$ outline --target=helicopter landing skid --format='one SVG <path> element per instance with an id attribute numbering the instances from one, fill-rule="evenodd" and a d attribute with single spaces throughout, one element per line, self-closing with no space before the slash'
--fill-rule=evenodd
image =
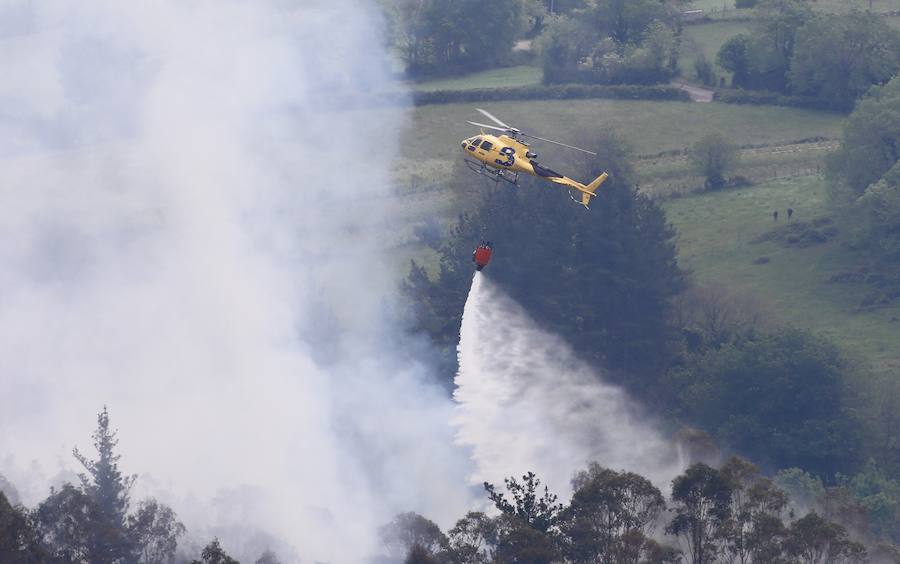
<path id="1" fill-rule="evenodd" d="M 506 171 L 498 169 L 489 169 L 485 164 L 468 159 L 464 159 L 464 161 L 470 170 L 474 172 L 488 177 L 488 178 L 496 183 L 502 180 L 514 185 L 518 187 L 518 172 L 512 174 L 512 178 L 508 177 L 510 173 Z"/>

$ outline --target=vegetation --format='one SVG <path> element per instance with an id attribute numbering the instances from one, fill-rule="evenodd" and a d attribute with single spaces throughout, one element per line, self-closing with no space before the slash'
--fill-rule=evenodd
<path id="1" fill-rule="evenodd" d="M 718 189 L 724 187 L 726 183 L 726 174 L 735 168 L 739 157 L 737 147 L 731 144 L 720 134 L 714 133 L 705 136 L 695 143 L 689 154 L 690 161 L 699 174 L 705 177 L 704 188 L 709 189 Z"/>
<path id="2" fill-rule="evenodd" d="M 834 238 L 809 246 L 785 245 L 766 235 L 783 227 L 787 208 L 795 209 L 793 222 L 804 221 L 812 222 L 824 218 L 838 219 L 829 204 L 829 191 L 821 179 L 814 176 L 768 182 L 744 189 L 705 193 L 666 201 L 663 207 L 678 233 L 678 259 L 681 266 L 693 273 L 696 283 L 705 287 L 707 294 L 717 291 L 739 305 L 743 302 L 771 324 L 802 327 L 841 345 L 842 349 L 863 357 L 878 370 L 890 372 L 900 361 L 900 334 L 892 318 L 900 315 L 900 306 L 887 306 L 868 313 L 859 313 L 858 306 L 868 293 L 865 285 L 840 284 L 827 282 L 854 264 L 854 253 Z M 741 324 L 752 325 L 747 315 L 741 315 Z M 772 213 L 780 210 L 779 220 L 774 222 Z"/>
<path id="3" fill-rule="evenodd" d="M 602 85 L 567 84 L 548 86 L 527 86 L 512 88 L 498 88 L 419 92 L 414 94 L 413 101 L 415 105 L 444 104 L 451 102 L 476 102 L 514 100 L 569 99 L 598 98 L 644 100 L 674 100 L 686 102 L 690 100 L 689 95 L 682 90 L 667 86 L 618 85 Z"/>
<path id="4" fill-rule="evenodd" d="M 521 127 L 526 131 L 567 142 L 574 142 L 582 129 L 612 127 L 620 131 L 638 155 L 656 155 L 672 151 L 682 151 L 707 134 L 727 131 L 730 143 L 740 146 L 778 144 L 793 140 L 837 137 L 841 130 L 843 116 L 802 109 L 634 100 L 574 99 L 563 103 L 551 100 L 508 100 L 483 106 L 511 124 Z M 402 157 L 397 162 L 398 184 L 405 186 L 414 182 L 419 188 L 418 197 L 439 200 L 440 208 L 427 208 L 420 200 L 410 213 L 440 213 L 450 221 L 461 209 L 449 207 L 447 199 L 465 194 L 467 201 L 475 193 L 492 188 L 463 169 L 453 170 L 452 165 L 460 160 L 458 145 L 446 141 L 471 136 L 474 129 L 464 121 L 472 118 L 474 102 L 461 104 L 416 107 L 411 126 L 404 138 L 413 141 L 403 143 Z M 744 157 L 736 175 L 771 177 L 775 168 L 782 177 L 786 170 L 815 169 L 823 153 L 800 148 L 797 152 Z M 653 180 L 668 184 L 689 171 L 686 160 L 667 162 L 654 158 L 635 159 L 634 164 L 642 189 Z M 534 145 L 542 163 L 563 171 L 572 154 L 537 141 Z M 702 187 L 703 178 L 677 182 Z M 445 191 L 458 180 L 461 191 L 449 194 Z M 584 88 L 634 88 L 630 87 L 580 86 Z"/>
<path id="5" fill-rule="evenodd" d="M 546 83 L 577 82 L 612 84 L 628 83 L 649 84 L 666 81 L 676 71 L 678 56 L 678 44 L 673 26 L 677 17 L 673 7 L 655 0 L 599 0 L 550 19 L 538 41 Z"/>
<path id="6" fill-rule="evenodd" d="M 900 79 L 895 78 L 886 86 L 874 89 L 850 117 L 844 131 L 841 148 L 830 159 L 828 170 L 832 184 L 833 204 L 835 209 L 847 210 L 842 224 L 853 233 L 853 245 L 864 270 L 856 269 L 839 280 L 866 282 L 872 289 L 861 304 L 866 307 L 880 307 L 900 298 L 900 164 L 900 126 Z"/>
<path id="7" fill-rule="evenodd" d="M 443 78 L 412 83 L 411 87 L 418 91 L 441 91 L 464 90 L 494 88 L 509 88 L 540 85 L 541 81 L 541 71 L 538 67 L 523 65 L 506 67 L 481 71 L 452 78 Z"/>
<path id="8" fill-rule="evenodd" d="M 394 550 L 406 551 L 406 562 L 481 563 L 662 564 L 686 563 L 701 564 L 736 562 L 765 564 L 836 563 L 866 562 L 870 544 L 872 556 L 896 553 L 896 548 L 887 543 L 878 544 L 873 536 L 851 532 L 846 525 L 825 514 L 829 500 L 834 501 L 840 490 L 822 488 L 808 501 L 812 507 L 797 515 L 792 497 L 745 459 L 731 457 L 719 469 L 697 462 L 673 480 L 671 502 L 667 504 L 660 490 L 640 475 L 606 469 L 594 462 L 571 480 L 574 492 L 568 504 L 560 503 L 534 473 L 505 480 L 506 493 L 499 492 L 493 484 L 484 483 L 488 497 L 499 513 L 495 518 L 481 513 L 469 513 L 445 534 L 431 521 L 416 514 L 402 514 L 383 529 L 383 541 Z M 654 532 L 661 528 L 671 544 L 662 544 Z"/>
<path id="9" fill-rule="evenodd" d="M 413 77 L 456 74 L 500 66 L 510 61 L 514 43 L 527 25 L 528 3 L 515 0 L 500 0 L 489 2 L 474 0 L 463 0 L 447 4 L 439 0 L 384 0 L 384 4 L 391 23 L 393 44 L 406 65 L 406 72 Z"/>
<path id="10" fill-rule="evenodd" d="M 718 441 L 755 460 L 767 463 L 776 468 L 801 467 L 821 476 L 832 476 L 855 468 L 858 455 L 856 446 L 857 428 L 851 415 L 845 412 L 843 387 L 847 377 L 846 363 L 832 344 L 797 331 L 732 335 L 730 340 L 717 346 L 694 346 L 701 352 L 689 355 L 682 364 L 675 367 L 671 377 L 672 395 L 677 397 L 683 418 L 704 429 L 709 429 Z M 707 339 L 719 335 L 701 335 Z"/>
<path id="11" fill-rule="evenodd" d="M 720 66 L 732 73 L 732 87 L 758 89 L 811 97 L 834 108 L 851 109 L 857 97 L 873 85 L 882 84 L 891 78 L 900 67 L 900 33 L 875 14 L 854 11 L 840 17 L 813 13 L 813 8 L 804 0 L 761 0 L 756 7 L 756 15 L 750 33 L 736 35 L 723 44 L 716 59 Z"/>
<path id="12" fill-rule="evenodd" d="M 695 60 L 701 57 L 711 63 L 715 81 L 709 84 L 718 86 L 721 79 L 726 79 L 729 75 L 728 71 L 716 63 L 717 54 L 724 43 L 733 36 L 749 32 L 749 22 L 743 21 L 716 21 L 699 25 L 684 26 L 680 37 L 681 41 L 679 67 L 683 77 L 689 80 L 695 79 L 690 73 Z"/>
<path id="13" fill-rule="evenodd" d="M 900 70 L 900 33 L 888 25 L 883 19 L 871 13 L 853 12 L 838 18 L 820 15 L 813 18 L 798 30 L 795 47 L 788 76 L 791 91 L 797 94 L 811 96 L 831 102 L 838 107 L 850 108 L 858 97 L 866 92 L 872 85 L 885 83 Z"/>
<path id="14" fill-rule="evenodd" d="M 50 495 L 32 510 L 10 504 L 6 495 L 0 490 L 0 562 L 15 564 L 119 564 L 130 563 L 153 564 L 170 564 L 176 561 L 178 541 L 187 531 L 172 509 L 152 498 L 142 500 L 132 507 L 129 491 L 136 480 L 135 476 L 125 475 L 119 470 L 116 433 L 111 429 L 108 413 L 105 406 L 98 416 L 98 424 L 93 436 L 97 459 L 92 459 L 74 449 L 75 458 L 86 468 L 78 486 L 66 482 L 59 490 L 51 488 Z M 190 564 L 238 564 L 221 546 L 217 538 L 203 549 L 199 559 L 192 560 Z M 267 550 L 256 564 L 278 564 L 277 555 Z"/>

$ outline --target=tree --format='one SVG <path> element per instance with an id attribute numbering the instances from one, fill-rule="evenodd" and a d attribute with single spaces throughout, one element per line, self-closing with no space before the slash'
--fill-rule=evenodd
<path id="1" fill-rule="evenodd" d="M 738 88 L 751 87 L 751 64 L 750 55 L 752 47 L 750 38 L 746 35 L 740 34 L 729 38 L 720 48 L 716 57 L 717 64 L 732 73 L 732 86 Z"/>
<path id="2" fill-rule="evenodd" d="M 436 564 L 438 562 L 429 550 L 418 544 L 414 544 L 410 549 L 404 561 L 404 564 Z"/>
<path id="3" fill-rule="evenodd" d="M 649 535 L 657 518 L 665 508 L 665 502 L 660 491 L 646 479 L 634 473 L 611 471 L 593 463 L 588 470 L 578 474 L 572 482 L 576 489 L 569 506 L 563 511 L 561 519 L 561 532 L 566 540 L 565 551 L 570 561 L 578 563 L 592 563 L 597 562 L 625 564 L 637 564 L 645 552 Z"/>
<path id="4" fill-rule="evenodd" d="M 673 29 L 657 19 L 648 24 L 643 33 L 642 45 L 648 52 L 650 56 L 650 67 L 660 71 L 667 70 L 676 71 L 679 49 L 678 42 Z"/>
<path id="5" fill-rule="evenodd" d="M 118 468 L 119 455 L 114 452 L 118 442 L 115 431 L 110 430 L 108 410 L 105 406 L 98 416 L 98 426 L 93 434 L 94 446 L 99 456 L 96 460 L 92 460 L 81 454 L 76 447 L 72 453 L 85 469 L 86 473 L 79 474 L 82 492 L 92 500 L 96 508 L 96 520 L 94 524 L 97 534 L 92 535 L 93 544 L 89 549 L 91 561 L 100 564 L 130 558 L 136 547 L 129 535 L 126 518 L 130 501 L 130 490 L 137 476 L 124 476 Z"/>
<path id="6" fill-rule="evenodd" d="M 694 285 L 681 294 L 675 301 L 675 311 L 677 326 L 682 328 L 688 349 L 695 352 L 708 348 L 718 348 L 727 343 L 735 343 L 744 338 L 751 338 L 765 328 L 764 322 L 773 317 L 766 304 L 754 296 L 739 293 L 732 288 L 716 285 Z"/>
<path id="7" fill-rule="evenodd" d="M 736 343 L 705 351 L 689 360 L 686 365 L 673 369 L 671 388 L 680 399 L 680 410 L 702 428 L 710 429 L 718 440 L 751 459 L 765 461 L 779 468 L 800 467 L 822 476 L 832 476 L 837 472 L 854 468 L 858 457 L 858 423 L 845 408 L 844 383 L 850 370 L 838 349 L 832 343 L 796 330 L 784 330 L 778 332 L 753 336 Z"/>
<path id="8" fill-rule="evenodd" d="M 489 68 L 509 61 L 515 41 L 524 29 L 527 22 L 526 4 L 517 0 L 498 0 L 491 2 L 482 2 L 475 0 L 460 0 L 450 3 L 437 0 L 385 0 L 386 10 L 391 22 L 393 41 L 411 76 L 421 76 L 435 74 L 451 74 Z"/>
<path id="9" fill-rule="evenodd" d="M 240 564 L 239 562 L 228 555 L 220 545 L 218 538 L 214 538 L 202 551 L 200 560 L 192 560 L 190 564 Z"/>
<path id="10" fill-rule="evenodd" d="M 780 542 L 784 535 L 784 526 L 781 520 L 781 514 L 787 504 L 787 496 L 769 479 L 762 476 L 758 467 L 746 460 L 739 457 L 730 457 L 720 469 L 720 474 L 727 483 L 731 492 L 728 518 L 725 524 L 719 531 L 724 551 L 730 556 L 731 560 L 743 564 L 750 562 L 777 562 L 782 552 Z"/>
<path id="11" fill-rule="evenodd" d="M 80 488 L 67 483 L 59 490 L 51 490 L 50 496 L 40 504 L 35 513 L 36 529 L 54 558 L 65 562 L 116 563 L 139 561 L 148 564 L 162 564 L 174 562 L 178 538 L 185 533 L 185 526 L 178 521 L 172 509 L 152 499 L 142 500 L 133 514 L 128 514 L 130 503 L 129 491 L 135 480 L 135 476 L 124 476 L 118 468 L 119 455 L 115 451 L 118 441 L 110 427 L 108 411 L 105 406 L 98 416 L 98 426 L 92 436 L 98 455 L 96 460 L 89 459 L 74 448 L 74 455 L 86 470 L 80 476 Z"/>
<path id="12" fill-rule="evenodd" d="M 761 0 L 756 10 L 756 22 L 753 29 L 754 40 L 751 44 L 750 56 L 753 73 L 758 75 L 758 86 L 772 90 L 785 91 L 788 84 L 787 75 L 794 52 L 798 30 L 813 17 L 813 11 L 805 0 Z"/>
<path id="13" fill-rule="evenodd" d="M 726 140 L 721 134 L 712 133 L 704 136 L 694 144 L 689 153 L 689 158 L 694 169 L 706 178 L 704 186 L 708 189 L 719 189 L 726 185 L 726 174 L 737 165 L 739 156 L 737 148 Z"/>
<path id="14" fill-rule="evenodd" d="M 487 564 L 492 563 L 498 540 L 498 524 L 495 520 L 480 512 L 469 512 L 466 516 L 458 521 L 453 528 L 448 531 L 448 548 L 452 562 L 460 564 Z"/>
<path id="15" fill-rule="evenodd" d="M 894 479 L 877 464 L 874 459 L 870 459 L 862 469 L 855 476 L 840 476 L 840 483 L 856 497 L 865 510 L 867 519 L 875 535 L 879 538 L 886 538 L 896 542 L 900 541 L 900 480 Z"/>
<path id="16" fill-rule="evenodd" d="M 383 526 L 379 529 L 379 535 L 390 556 L 401 559 L 408 555 L 415 545 L 425 550 L 430 554 L 434 554 L 442 549 L 447 543 L 446 537 L 435 523 L 414 512 L 400 513 L 388 524 Z"/>
<path id="17" fill-rule="evenodd" d="M 875 87 L 860 102 L 847 121 L 842 134 L 841 147 L 828 160 L 827 173 L 832 186 L 834 208 L 839 211 L 844 223 L 856 236 L 855 247 L 863 257 L 873 259 L 885 284 L 885 291 L 889 294 L 900 288 L 900 273 L 897 268 L 900 256 L 900 163 L 900 78 L 895 78 L 883 87 Z"/>
<path id="18" fill-rule="evenodd" d="M 512 496 L 512 501 L 506 499 L 505 494 L 501 492 L 497 492 L 495 486 L 486 482 L 482 484 L 490 499 L 501 513 L 518 518 L 524 524 L 541 532 L 546 533 L 556 526 L 562 508 L 562 504 L 557 503 L 558 498 L 555 494 L 551 494 L 545 485 L 543 494 L 540 494 L 541 481 L 532 471 L 522 476 L 521 483 L 513 477 L 504 479 L 507 492 Z"/>
<path id="19" fill-rule="evenodd" d="M 545 83 L 569 82 L 622 83 L 650 84 L 667 80 L 676 70 L 679 46 L 673 26 L 676 19 L 677 10 L 658 0 L 596 0 L 582 8 L 569 11 L 566 15 L 553 17 L 544 29 L 538 41 L 542 58 Z"/>
<path id="20" fill-rule="evenodd" d="M 695 59 L 694 64 L 694 69 L 697 77 L 704 85 L 711 86 L 715 85 L 716 81 L 716 77 L 712 63 L 709 60 L 704 53 L 700 53 Z"/>
<path id="21" fill-rule="evenodd" d="M 860 544 L 849 540 L 845 529 L 840 525 L 830 522 L 813 512 L 794 522 L 790 528 L 786 542 L 787 552 L 796 558 L 803 564 L 817 564 L 821 562 L 857 562 L 861 563 L 865 561 L 866 549 Z"/>
<path id="22" fill-rule="evenodd" d="M 719 549 L 717 542 L 720 530 L 725 524 L 729 515 L 729 507 L 732 493 L 728 483 L 717 470 L 702 463 L 698 463 L 689 467 L 684 473 L 673 480 L 672 499 L 674 505 L 675 517 L 666 528 L 667 533 L 682 538 L 687 545 L 692 564 L 705 564 L 714 562 Z"/>
<path id="23" fill-rule="evenodd" d="M 840 108 L 851 108 L 855 100 L 873 85 L 885 83 L 900 70 L 900 32 L 893 28 L 881 17 L 871 13 L 854 11 L 849 14 L 839 17 L 820 15 L 813 18 L 797 31 L 796 44 L 790 64 L 789 80 L 792 91 L 798 94 L 818 97 Z"/>
<path id="24" fill-rule="evenodd" d="M 670 16 L 664 4 L 656 0 L 597 0 L 593 20 L 599 23 L 604 22 L 608 33 L 611 37 L 621 44 L 637 41 L 653 20 L 668 20 Z"/>
<path id="25" fill-rule="evenodd" d="M 559 553 L 553 536 L 532 527 L 514 515 L 504 514 L 498 520 L 498 542 L 495 554 L 495 561 L 507 564 L 553 564 L 559 561 Z"/>
<path id="26" fill-rule="evenodd" d="M 562 16 L 557 16 L 549 19 L 543 31 L 536 42 L 541 56 L 545 82 L 554 82 L 552 78 L 554 70 L 575 67 L 579 62 L 590 54 L 601 38 L 600 32 L 585 18 Z"/>
<path id="27" fill-rule="evenodd" d="M 12 564 L 37 564 L 48 560 L 48 556 L 40 543 L 39 536 L 26 512 L 20 507 L 11 505 L 4 492 L 0 491 L 0 562 Z"/>
<path id="28" fill-rule="evenodd" d="M 813 17 L 813 11 L 805 0 L 760 0 L 756 7 L 754 23 L 750 34 L 740 34 L 731 38 L 724 43 L 717 54 L 717 61 L 719 65 L 733 73 L 732 86 L 738 88 L 754 88 L 778 91 L 786 91 L 788 86 L 788 73 L 794 52 L 798 30 Z"/>
<path id="29" fill-rule="evenodd" d="M 35 521 L 41 540 L 54 560 L 69 563 L 111 562 L 108 555 L 99 551 L 101 547 L 107 546 L 109 533 L 105 528 L 97 527 L 100 517 L 100 510 L 95 501 L 77 488 L 70 484 L 64 484 L 59 490 L 51 489 L 50 495 L 35 509 Z M 119 537 L 115 531 L 111 534 L 116 541 Z"/>
<path id="30" fill-rule="evenodd" d="M 129 535 L 138 548 L 139 552 L 139 559 L 142 564 L 170 564 L 174 562 L 179 537 L 185 534 L 186 529 L 171 508 L 158 502 L 154 499 L 145 499 L 138 504 L 137 511 L 127 519 L 127 527 Z"/>

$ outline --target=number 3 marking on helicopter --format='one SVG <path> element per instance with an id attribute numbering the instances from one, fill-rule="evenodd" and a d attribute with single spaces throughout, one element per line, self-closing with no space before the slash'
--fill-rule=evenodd
<path id="1" fill-rule="evenodd" d="M 503 147 L 500 151 L 501 154 L 507 157 L 507 161 L 503 161 L 499 159 L 495 159 L 495 163 L 499 165 L 509 167 L 513 166 L 515 159 L 515 149 L 511 147 Z"/>

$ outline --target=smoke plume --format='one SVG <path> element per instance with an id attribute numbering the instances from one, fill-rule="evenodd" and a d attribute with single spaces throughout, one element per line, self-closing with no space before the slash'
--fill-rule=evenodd
<path id="1" fill-rule="evenodd" d="M 632 411 L 621 390 L 601 384 L 558 338 L 544 333 L 481 276 L 476 277 L 463 322 L 456 406 L 432 381 L 427 359 L 403 333 L 394 316 L 397 280 L 385 255 L 396 216 L 389 171 L 408 110 L 375 106 L 373 93 L 396 92 L 385 51 L 379 13 L 366 0 L 242 0 L 37 2 L 13 0 L 0 5 L 0 468 L 29 507 L 46 497 L 49 486 L 76 478 L 72 447 L 90 452 L 90 434 L 103 404 L 119 432 L 122 471 L 140 473 L 135 498 L 151 495 L 172 506 L 191 531 L 191 551 L 217 534 L 231 554 L 250 562 L 270 545 L 286 560 L 360 562 L 379 551 L 376 529 L 398 511 L 418 511 L 446 527 L 476 503 L 470 483 L 535 470 L 563 495 L 572 473 L 591 461 L 646 473 L 661 483 L 675 471 L 674 455 L 656 431 Z"/>
<path id="2" fill-rule="evenodd" d="M 458 442 L 471 448 L 478 469 L 473 479 L 498 482 L 507 476 L 517 476 L 533 470 L 562 499 L 569 499 L 571 477 L 594 461 L 610 469 L 634 471 L 646 476 L 664 491 L 682 466 L 676 451 L 646 417 L 636 410 L 622 390 L 602 382 L 591 368 L 584 364 L 561 338 L 544 331 L 531 320 L 521 307 L 505 295 L 482 274 L 476 273 L 463 316 L 458 356 L 460 366 L 456 381 Z"/>
<path id="3" fill-rule="evenodd" d="M 105 403 L 119 432 L 123 471 L 141 471 L 136 497 L 152 493 L 173 506 L 195 536 L 219 534 L 227 551 L 253 560 L 273 539 L 256 533 L 265 530 L 293 546 L 306 561 L 357 562 L 378 550 L 374 532 L 398 510 L 415 510 L 443 520 L 466 511 L 465 456 L 452 446 L 451 403 L 429 380 L 427 368 L 402 344 L 392 319 L 395 279 L 383 260 L 389 168 L 405 118 L 404 109 L 372 108 L 372 94 L 393 88 L 377 10 L 370 2 L 351 0 L 251 0 L 30 2 L 13 0 L 0 6 L 0 229 L 0 472 L 12 480 L 29 506 L 46 496 L 49 485 L 73 477 L 72 446 L 88 451 L 97 413 Z"/>

